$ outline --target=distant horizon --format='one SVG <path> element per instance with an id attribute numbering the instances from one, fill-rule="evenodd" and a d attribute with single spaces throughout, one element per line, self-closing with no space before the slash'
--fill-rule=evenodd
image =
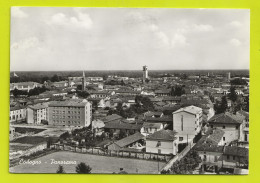
<path id="1" fill-rule="evenodd" d="M 138 71 L 142 72 L 141 68 L 140 70 L 127 70 L 123 69 L 121 70 L 117 69 L 119 70 L 38 70 L 32 71 L 34 70 L 30 70 L 20 71 L 22 70 L 12 71 L 10 69 L 10 72 L 81 72 L 85 71 L 83 72 L 92 71 Z M 150 71 L 244 71 L 242 70 L 250 71 L 250 69 L 176 69 L 170 70 L 160 69 L 154 70 L 148 69 L 148 73 Z"/>

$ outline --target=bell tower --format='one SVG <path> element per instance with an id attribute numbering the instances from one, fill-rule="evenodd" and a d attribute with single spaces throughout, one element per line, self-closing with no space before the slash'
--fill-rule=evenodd
<path id="1" fill-rule="evenodd" d="M 86 83 L 85 78 L 85 74 L 83 70 L 82 81 L 82 91 L 85 91 L 86 86 L 85 85 Z"/>
<path id="2" fill-rule="evenodd" d="M 147 78 L 148 80 L 148 69 L 146 65 L 144 66 L 143 67 L 143 82 L 144 84 Z"/>

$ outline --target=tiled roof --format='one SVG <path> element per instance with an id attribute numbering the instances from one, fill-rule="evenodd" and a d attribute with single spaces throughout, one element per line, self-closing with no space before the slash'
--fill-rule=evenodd
<path id="1" fill-rule="evenodd" d="M 156 123 L 144 122 L 143 125 L 144 128 L 155 128 L 159 129 L 161 127 L 162 123 Z"/>
<path id="2" fill-rule="evenodd" d="M 113 121 L 106 123 L 104 128 L 113 129 L 123 129 L 136 130 L 140 130 L 142 126 L 142 124 L 138 124 L 134 123 L 135 124 L 128 123 L 120 120 L 116 120 L 114 121 Z"/>
<path id="3" fill-rule="evenodd" d="M 140 133 L 138 132 L 134 134 L 124 138 L 120 140 L 115 142 L 115 144 L 116 144 L 120 147 L 124 147 L 130 144 L 140 140 L 144 138 L 144 136 Z"/>
<path id="4" fill-rule="evenodd" d="M 213 128 L 209 129 L 208 130 L 204 136 L 200 139 L 194 147 L 195 150 L 200 151 L 217 152 L 222 152 L 223 150 L 223 146 L 218 146 L 218 144 L 221 140 L 225 132 L 219 129 L 214 128 L 212 129 Z"/>
<path id="5" fill-rule="evenodd" d="M 24 109 L 27 107 L 23 106 L 13 106 L 15 107 L 10 107 L 10 111 L 12 111 Z"/>
<path id="6" fill-rule="evenodd" d="M 105 123 L 116 120 L 124 118 L 122 116 L 115 114 L 110 115 L 106 116 L 103 120 Z"/>
<path id="7" fill-rule="evenodd" d="M 166 96 L 165 98 L 164 96 L 162 100 L 165 101 L 181 101 L 181 97 L 176 96 L 178 97 L 174 96 Z"/>
<path id="8" fill-rule="evenodd" d="M 158 131 L 146 137 L 147 140 L 169 140 L 171 141 L 176 139 L 177 138 L 176 135 L 177 134 L 175 131 L 167 130 L 163 130 L 165 129 Z"/>
<path id="9" fill-rule="evenodd" d="M 248 152 L 249 152 L 247 148 L 240 147 L 234 146 L 225 146 L 223 154 L 227 155 L 231 155 L 243 157 L 247 157 L 248 156 Z"/>
<path id="10" fill-rule="evenodd" d="M 224 113 L 218 114 L 214 116 L 211 119 L 210 117 L 209 123 L 213 123 L 228 124 L 241 124 L 243 120 L 243 117 L 236 115 L 234 115 L 230 113 L 225 112 L 227 113 Z"/>
<path id="11" fill-rule="evenodd" d="M 242 115 L 246 117 L 245 118 L 249 119 L 247 118 L 249 118 L 249 113 L 245 111 L 241 110 L 239 111 L 237 111 L 237 113 Z"/>
<path id="12" fill-rule="evenodd" d="M 28 106 L 28 108 L 30 108 L 34 110 L 42 109 L 47 108 L 48 108 L 48 103 L 46 102 L 44 103 L 40 103 L 33 105 Z"/>
<path id="13" fill-rule="evenodd" d="M 163 122 L 167 123 L 168 122 L 172 122 L 173 120 L 173 119 L 172 115 L 168 115 L 170 116 L 163 116 L 159 118 L 151 117 L 147 117 L 146 116 L 145 121 L 150 122 Z"/>

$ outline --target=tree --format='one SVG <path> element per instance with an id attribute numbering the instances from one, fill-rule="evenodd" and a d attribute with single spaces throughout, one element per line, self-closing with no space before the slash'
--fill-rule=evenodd
<path id="1" fill-rule="evenodd" d="M 70 135 L 68 131 L 66 131 L 66 132 L 60 135 L 60 139 L 64 139 L 65 140 L 70 137 Z"/>
<path id="2" fill-rule="evenodd" d="M 90 174 L 92 169 L 90 166 L 85 164 L 85 163 L 82 162 L 80 163 L 76 166 L 76 172 L 79 174 Z"/>
<path id="3" fill-rule="evenodd" d="M 83 91 L 77 90 L 76 92 L 79 97 L 86 98 L 90 95 L 87 91 Z"/>
<path id="4" fill-rule="evenodd" d="M 60 81 L 60 77 L 56 74 L 55 75 L 51 77 L 51 81 L 53 82 L 57 82 Z"/>
<path id="5" fill-rule="evenodd" d="M 59 165 L 58 170 L 57 169 L 56 173 L 61 174 L 66 173 L 64 170 L 63 166 L 61 165 Z"/>
<path id="6" fill-rule="evenodd" d="M 16 97 L 20 95 L 28 95 L 28 92 L 27 91 L 19 90 L 16 88 L 15 89 L 11 91 L 14 97 Z"/>
<path id="7" fill-rule="evenodd" d="M 231 99 L 234 103 L 236 101 L 238 96 L 237 95 L 235 91 L 235 87 L 232 86 L 230 89 L 230 93 L 229 95 L 230 101 Z"/>
<path id="8" fill-rule="evenodd" d="M 230 81 L 231 85 L 247 85 L 247 82 L 244 80 L 240 78 L 235 78 L 237 79 L 234 79 Z"/>
<path id="9" fill-rule="evenodd" d="M 171 95 L 174 96 L 180 96 L 184 94 L 185 94 L 185 92 L 184 87 L 180 85 L 175 85 L 177 86 L 172 86 L 171 91 Z"/>
<path id="10" fill-rule="evenodd" d="M 224 95 L 221 100 L 221 102 L 217 102 L 214 107 L 214 108 L 216 112 L 216 114 L 224 113 L 227 109 L 228 108 L 227 101 L 226 97 Z"/>

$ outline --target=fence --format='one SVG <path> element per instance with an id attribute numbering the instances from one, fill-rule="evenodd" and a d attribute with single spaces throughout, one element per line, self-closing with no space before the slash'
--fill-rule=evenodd
<path id="1" fill-rule="evenodd" d="M 170 161 L 172 157 L 171 155 L 156 154 L 152 153 L 140 152 L 127 151 L 119 150 L 120 151 L 102 149 L 98 148 L 88 148 L 81 146 L 73 146 L 62 144 L 52 144 L 51 147 L 57 150 L 69 151 L 73 152 L 89 154 L 92 154 L 104 156 L 118 157 L 123 158 L 130 158 L 148 160 L 159 161 L 166 162 Z"/>

